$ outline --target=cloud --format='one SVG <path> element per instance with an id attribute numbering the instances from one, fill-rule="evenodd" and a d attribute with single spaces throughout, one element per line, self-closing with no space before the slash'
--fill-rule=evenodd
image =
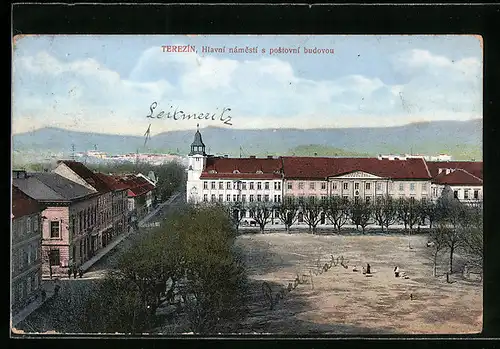
<path id="1" fill-rule="evenodd" d="M 240 60 L 200 55 L 194 52 L 179 54 L 163 53 L 159 47 L 153 47 L 144 51 L 128 76 L 124 77 L 91 58 L 64 63 L 44 51 L 14 58 L 14 76 L 13 131 L 20 132 L 49 125 L 68 128 L 127 134 L 142 134 L 151 122 L 153 134 L 167 130 L 193 128 L 193 120 L 154 120 L 145 118 L 153 101 L 159 103 L 156 112 L 179 109 L 187 113 L 220 113 L 223 108 L 231 108 L 233 128 L 295 127 L 302 128 L 325 127 L 390 126 L 415 121 L 448 120 L 463 120 L 481 117 L 482 95 L 482 64 L 476 58 L 464 58 L 456 61 L 419 49 L 405 51 L 389 58 L 394 72 L 405 77 L 406 83 L 395 85 L 385 84 L 383 77 L 369 77 L 358 74 L 342 76 L 335 79 L 313 80 L 297 76 L 291 63 L 275 57 L 263 57 L 252 60 Z M 214 126 L 225 126 L 216 120 Z"/>

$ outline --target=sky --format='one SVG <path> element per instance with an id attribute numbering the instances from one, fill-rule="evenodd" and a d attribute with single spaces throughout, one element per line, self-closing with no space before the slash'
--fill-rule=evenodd
<path id="1" fill-rule="evenodd" d="M 42 36 L 18 36 L 14 38 L 13 59 L 12 130 L 14 134 L 31 131 L 45 127 L 58 127 L 71 130 L 118 134 L 141 135 L 149 128 L 152 135 L 171 130 L 193 129 L 213 126 L 243 129 L 275 128 L 378 127 L 403 125 L 408 123 L 441 120 L 466 120 L 482 118 L 482 86 L 483 68 L 482 43 L 479 37 L 455 35 L 445 36 L 331 36 L 322 35 L 272 36 L 114 35 L 46 35 Z M 170 45 L 193 45 L 196 52 L 167 52 Z M 257 53 L 229 53 L 229 48 L 256 48 Z M 203 47 L 225 48 L 225 53 L 203 53 Z M 304 49 L 333 49 L 333 53 L 305 53 Z M 276 53 L 277 48 L 298 49 L 298 53 Z"/>

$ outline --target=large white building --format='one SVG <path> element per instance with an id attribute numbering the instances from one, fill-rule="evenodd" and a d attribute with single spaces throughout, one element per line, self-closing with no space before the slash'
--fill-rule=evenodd
<path id="1" fill-rule="evenodd" d="M 232 158 L 207 155 L 201 134 L 197 129 L 188 158 L 187 200 L 191 202 L 281 202 L 284 196 L 305 197 L 314 196 L 319 198 L 331 196 L 338 196 L 355 200 L 369 201 L 385 195 L 395 198 L 408 197 L 418 200 L 423 199 L 437 200 L 445 186 L 450 186 L 459 200 L 467 202 L 482 200 L 482 162 L 439 161 L 431 162 L 422 157 L 411 156 L 393 157 L 383 156 L 368 158 L 298 157 L 273 157 L 257 158 L 253 156 L 246 158 Z"/>
<path id="2" fill-rule="evenodd" d="M 281 202 L 283 194 L 282 161 L 278 158 L 269 157 L 265 158 L 239 158 L 217 157 L 206 154 L 201 134 L 197 130 L 189 155 L 187 193 L 187 199 L 191 202 Z"/>

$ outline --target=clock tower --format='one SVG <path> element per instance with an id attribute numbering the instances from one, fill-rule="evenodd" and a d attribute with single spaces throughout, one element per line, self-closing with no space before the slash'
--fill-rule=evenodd
<path id="1" fill-rule="evenodd" d="M 199 123 L 197 126 L 197 130 L 194 136 L 194 140 L 191 145 L 190 149 L 190 153 L 188 155 L 188 170 L 187 193 L 187 198 L 188 202 L 193 201 L 197 202 L 201 201 L 202 181 L 201 183 L 200 178 L 201 174 L 205 167 L 206 163 L 207 155 L 205 151 L 205 146 L 202 140 L 201 134 L 199 130 Z"/>

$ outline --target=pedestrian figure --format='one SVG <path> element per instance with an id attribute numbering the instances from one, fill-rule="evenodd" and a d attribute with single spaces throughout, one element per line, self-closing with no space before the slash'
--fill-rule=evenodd
<path id="1" fill-rule="evenodd" d="M 413 296 L 411 292 L 410 295 L 410 300 L 413 300 Z"/>
<path id="2" fill-rule="evenodd" d="M 81 267 L 78 269 L 78 271 L 79 277 L 82 278 L 83 276 L 83 271 Z"/>
<path id="3" fill-rule="evenodd" d="M 371 274 L 371 268 L 369 263 L 367 263 L 366 270 L 366 274 Z"/>
<path id="4" fill-rule="evenodd" d="M 76 267 L 74 267 L 73 269 L 73 273 L 75 280 L 77 277 L 77 275 L 78 271 Z"/>
<path id="5" fill-rule="evenodd" d="M 400 274 L 399 267 L 396 266 L 394 269 L 394 271 L 395 277 L 399 277 L 399 272 Z"/>
<path id="6" fill-rule="evenodd" d="M 365 275 L 366 274 L 366 270 L 364 266 L 362 268 L 362 274 Z"/>
<path id="7" fill-rule="evenodd" d="M 68 277 L 70 280 L 72 272 L 72 267 L 68 267 Z"/>

